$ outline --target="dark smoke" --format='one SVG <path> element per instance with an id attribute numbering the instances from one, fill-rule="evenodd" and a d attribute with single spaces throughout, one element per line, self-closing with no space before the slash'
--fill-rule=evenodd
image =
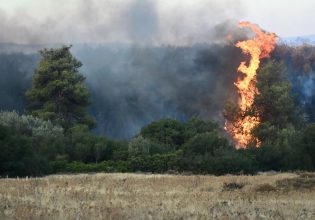
<path id="1" fill-rule="evenodd" d="M 0 75 L 7 79 L 2 81 L 3 86 L 1 109 L 25 111 L 25 101 L 23 94 L 31 84 L 31 73 L 38 60 L 36 51 L 45 47 L 56 47 L 64 43 L 74 44 L 73 53 L 84 64 L 82 71 L 87 78 L 87 84 L 92 93 L 92 105 L 90 111 L 96 118 L 99 125 L 97 132 L 117 137 L 131 137 L 146 123 L 164 117 L 168 117 L 185 120 L 193 116 L 199 116 L 205 119 L 213 118 L 220 122 L 222 106 L 234 89 L 232 83 L 236 76 L 235 71 L 241 56 L 240 51 L 231 45 L 231 39 L 226 39 L 227 35 L 233 33 L 234 40 L 244 37 L 237 27 L 235 19 L 243 9 L 239 1 L 229 0 L 216 1 L 210 0 L 197 0 L 193 2 L 189 0 L 173 1 L 163 0 L 159 1 L 149 0 L 110 0 L 106 1 L 90 0 L 69 0 L 62 4 L 49 0 L 35 2 L 33 6 L 25 5 L 11 12 L 0 9 L 0 26 L 2 33 L 0 37 L 0 50 L 4 56 Z M 28 53 L 24 57 L 18 58 L 20 52 Z M 15 59 L 19 60 L 16 65 L 10 66 Z M 10 91 L 11 85 L 15 92 Z"/>
<path id="2" fill-rule="evenodd" d="M 201 44 L 187 47 L 162 46 L 108 45 L 99 46 L 79 45 L 73 47 L 73 53 L 84 65 L 81 70 L 87 78 L 87 84 L 92 94 L 92 104 L 90 111 L 96 118 L 99 126 L 96 132 L 116 137 L 130 138 L 143 126 L 153 120 L 166 117 L 186 120 L 193 116 L 197 116 L 222 122 L 221 113 L 225 102 L 235 91 L 233 83 L 236 77 L 235 71 L 242 57 L 239 49 L 230 44 L 215 44 L 209 45 Z M 23 56 L 13 53 L 8 55 L 3 55 L 1 76 L 10 77 L 3 81 L 4 93 L 0 106 L 2 110 L 8 110 L 17 109 L 21 111 L 25 110 L 25 105 L 12 105 L 7 102 L 24 103 L 23 94 L 30 85 L 31 72 L 38 61 L 38 56 L 32 54 Z M 18 83 L 18 88 L 13 89 L 19 94 L 17 99 L 11 92 L 14 83 Z M 21 60 L 16 65 L 11 65 L 18 56 L 22 56 Z"/>
<path id="3" fill-rule="evenodd" d="M 20 53 L 15 53 L 11 54 L 1 53 L 0 58 L 0 110 L 17 110 L 22 111 L 25 109 L 26 101 L 24 94 L 27 89 L 30 88 L 32 79 L 31 75 L 36 65 L 38 58 L 37 54 L 27 55 Z"/>
<path id="4" fill-rule="evenodd" d="M 295 98 L 297 103 L 305 114 L 304 116 L 306 120 L 311 122 L 315 122 L 315 46 L 305 44 L 300 46 L 290 46 L 283 44 L 278 45 L 272 55 L 272 58 L 285 63 L 287 76 L 290 81 L 292 85 L 292 93 Z"/>
<path id="5" fill-rule="evenodd" d="M 97 118 L 100 125 L 99 132 L 121 137 L 129 137 L 135 134 L 144 125 L 153 120 L 166 117 L 186 120 L 193 116 L 198 116 L 203 118 L 220 120 L 224 103 L 233 92 L 233 82 L 236 76 L 235 71 L 240 61 L 240 51 L 232 45 L 198 45 L 189 47 L 141 47 L 137 46 L 117 47 L 103 47 L 92 49 L 88 47 L 74 52 L 85 65 L 83 69 L 87 76 L 87 83 L 92 91 L 92 111 Z"/>

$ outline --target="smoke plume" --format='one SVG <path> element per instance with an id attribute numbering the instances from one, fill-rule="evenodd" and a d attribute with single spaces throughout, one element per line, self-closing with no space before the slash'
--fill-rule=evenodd
<path id="1" fill-rule="evenodd" d="M 68 44 L 73 44 L 72 52 L 83 64 L 81 71 L 87 78 L 86 82 L 91 92 L 91 106 L 89 110 L 98 121 L 96 132 L 116 137 L 130 138 L 138 132 L 141 127 L 153 120 L 166 117 L 186 120 L 193 116 L 198 116 L 204 119 L 213 119 L 223 124 L 222 112 L 225 101 L 237 98 L 237 93 L 233 83 L 237 77 L 236 70 L 241 60 L 247 59 L 234 44 L 237 40 L 246 38 L 247 33 L 239 30 L 236 24 L 244 9 L 240 1 L 230 0 L 215 1 L 211 0 L 171 0 L 109 0 L 105 1 L 91 0 L 74 0 L 62 1 L 43 0 L 33 1 L 10 10 L 0 7 L 0 74 L 1 80 L 0 109 L 25 111 L 25 91 L 30 88 L 32 73 L 39 60 L 37 50 Z M 294 89 L 311 113 L 315 104 L 308 100 L 314 100 L 314 58 L 304 51 L 278 47 L 272 58 L 286 61 L 288 65 L 290 78 Z M 302 64 L 295 64 L 295 60 L 303 60 Z M 315 118 L 314 113 L 310 118 Z"/>
<path id="2" fill-rule="evenodd" d="M 38 61 L 33 59 L 35 51 L 44 47 L 55 47 L 64 44 L 73 44 L 72 52 L 84 65 L 81 72 L 87 77 L 87 84 L 92 94 L 92 105 L 90 110 L 99 122 L 98 132 L 116 137 L 131 137 L 144 125 L 150 121 L 164 117 L 168 117 L 185 120 L 193 116 L 220 121 L 224 101 L 230 96 L 236 74 L 235 70 L 240 60 L 241 52 L 230 43 L 246 36 L 237 29 L 237 19 L 243 10 L 240 1 L 230 0 L 215 1 L 211 0 L 176 0 L 172 1 L 164 0 L 159 1 L 149 0 L 110 0 L 106 1 L 88 0 L 74 0 L 64 1 L 61 5 L 58 1 L 44 0 L 21 5 L 13 10 L 0 9 L 0 27 L 2 31 L 0 38 L 0 52 L 12 53 L 3 64 L 3 70 L 1 74 L 9 79 L 5 81 L 6 87 L 19 80 L 18 99 L 9 92 L 4 92 L 3 97 L 21 102 L 24 92 L 30 85 L 31 72 Z M 15 69 L 9 68 L 9 63 L 17 57 L 16 52 L 28 53 L 24 60 L 34 60 L 33 64 L 21 65 Z M 10 109 L 17 108 L 21 111 L 26 110 L 23 106 L 5 102 L 0 104 L 2 109 Z"/>
<path id="3" fill-rule="evenodd" d="M 12 10 L 8 10 L 0 7 L 0 27 L 1 31 L 0 42 L 31 44 L 64 43 L 106 43 L 110 42 L 129 43 L 165 44 L 178 45 L 215 41 L 221 41 L 222 37 L 220 33 L 230 32 L 221 27 L 219 31 L 217 26 L 227 21 L 235 22 L 243 9 L 239 1 L 231 0 L 213 1 L 215 0 L 197 0 L 193 1 L 187 0 L 176 0 L 172 1 L 164 0 L 157 1 L 151 0 L 109 0 L 105 1 L 91 0 L 73 0 L 61 1 L 43 0 L 41 1 L 29 1 L 29 4 L 24 3 Z"/>

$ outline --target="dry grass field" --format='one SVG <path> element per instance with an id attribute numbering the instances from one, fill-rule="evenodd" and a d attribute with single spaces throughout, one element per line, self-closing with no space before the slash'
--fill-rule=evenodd
<path id="1" fill-rule="evenodd" d="M 101 174 L 55 175 L 42 178 L 0 179 L 0 219 L 116 219 L 224 219 L 315 219 L 315 173 L 301 173 L 293 174 L 287 173 L 275 174 L 269 173 L 253 176 L 224 176 L 218 177 L 210 176 L 157 175 L 135 174 Z"/>

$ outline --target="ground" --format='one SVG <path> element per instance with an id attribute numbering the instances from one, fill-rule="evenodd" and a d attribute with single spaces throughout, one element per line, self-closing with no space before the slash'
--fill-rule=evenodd
<path id="1" fill-rule="evenodd" d="M 191 175 L 116 174 L 107 174 L 103 173 L 93 174 L 65 175 L 54 175 L 41 178 L 26 178 L 14 179 L 6 178 L 0 179 L 0 219 L 138 219 L 279 219 L 315 219 L 315 173 L 276 173 L 270 172 L 252 176 L 237 176 L 229 175 L 217 177 L 213 176 Z"/>

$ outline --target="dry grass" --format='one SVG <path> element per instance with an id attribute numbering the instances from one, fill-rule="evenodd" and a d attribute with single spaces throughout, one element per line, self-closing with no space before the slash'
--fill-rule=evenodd
<path id="1" fill-rule="evenodd" d="M 224 183 L 223 186 L 223 191 L 231 191 L 238 190 L 242 189 L 245 185 L 245 183 L 231 182 L 229 183 Z"/>
<path id="2" fill-rule="evenodd" d="M 277 189 L 276 187 L 271 185 L 267 183 L 263 183 L 265 184 L 260 184 L 255 187 L 254 190 L 255 192 L 262 193 L 266 193 L 276 191 Z"/>
<path id="3" fill-rule="evenodd" d="M 43 178 L 15 179 L 0 179 L 0 219 L 110 219 L 249 219 L 315 219 L 315 205 L 314 174 L 297 174 L 281 173 L 283 174 L 248 176 L 223 176 L 219 177 L 211 176 L 155 175 L 133 174 L 92 174 L 70 175 L 56 175 Z"/>

